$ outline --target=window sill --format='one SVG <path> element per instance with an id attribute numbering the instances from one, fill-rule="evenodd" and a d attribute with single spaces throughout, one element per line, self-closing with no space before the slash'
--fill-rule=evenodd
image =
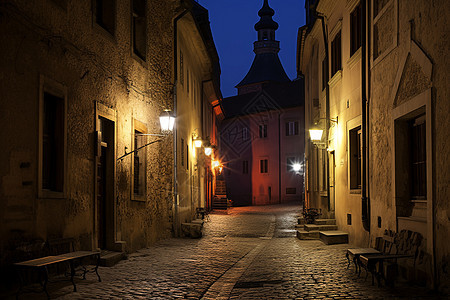
<path id="1" fill-rule="evenodd" d="M 361 194 L 361 189 L 350 189 L 350 194 Z"/>
<path id="2" fill-rule="evenodd" d="M 349 69 L 353 68 L 354 65 L 358 63 L 361 59 L 361 46 L 347 61 L 347 65 Z"/>
<path id="3" fill-rule="evenodd" d="M 342 70 L 338 70 L 333 76 L 328 83 L 329 87 L 331 87 L 335 85 L 335 84 L 341 80 L 342 76 Z"/>
<path id="4" fill-rule="evenodd" d="M 59 192 L 47 190 L 40 190 L 39 193 L 39 198 L 44 199 L 64 199 L 66 198 L 64 192 Z"/>
<path id="5" fill-rule="evenodd" d="M 132 201 L 141 202 L 146 202 L 146 198 L 144 196 L 140 196 L 134 195 L 131 199 Z"/>

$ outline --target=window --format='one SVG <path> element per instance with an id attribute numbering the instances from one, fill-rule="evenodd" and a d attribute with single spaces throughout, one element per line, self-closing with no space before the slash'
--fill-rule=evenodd
<path id="1" fill-rule="evenodd" d="M 95 0 L 95 4 L 94 9 L 95 19 L 96 23 L 102 27 L 110 33 L 110 34 L 114 35 L 115 29 L 116 7 L 115 0 Z"/>
<path id="2" fill-rule="evenodd" d="M 286 194 L 296 194 L 296 188 L 286 188 Z"/>
<path id="3" fill-rule="evenodd" d="M 189 146 L 190 145 L 186 144 L 186 169 L 189 170 Z"/>
<path id="4" fill-rule="evenodd" d="M 137 151 L 133 153 L 132 177 L 133 175 L 132 187 L 133 195 L 132 200 L 144 200 L 146 195 L 146 152 L 147 148 L 145 147 L 146 143 L 146 136 L 144 135 L 147 131 L 145 125 L 138 121 L 134 119 L 134 136 L 133 151 Z"/>
<path id="5" fill-rule="evenodd" d="M 184 84 L 184 73 L 183 56 L 183 52 L 180 51 L 180 76 L 179 80 L 180 78 L 180 82 L 183 86 Z"/>
<path id="6" fill-rule="evenodd" d="M 189 93 L 190 82 L 189 73 L 189 69 L 187 69 L 186 76 L 186 85 L 187 93 Z"/>
<path id="7" fill-rule="evenodd" d="M 293 171 L 293 166 L 295 163 L 295 159 L 296 161 L 295 157 L 287 157 L 286 164 L 286 171 L 288 172 Z"/>
<path id="8" fill-rule="evenodd" d="M 266 138 L 267 136 L 267 126 L 266 124 L 263 124 L 259 125 L 259 137 L 262 138 Z"/>
<path id="9" fill-rule="evenodd" d="M 352 56 L 361 46 L 361 4 L 359 4 L 353 11 L 350 15 L 350 24 L 351 28 L 350 37 L 350 56 Z"/>
<path id="10" fill-rule="evenodd" d="M 185 155 L 184 151 L 185 147 L 185 141 L 182 137 L 181 139 L 181 147 L 180 145 L 181 151 L 180 156 L 181 162 L 180 160 L 181 166 L 184 166 L 184 161 Z"/>
<path id="11" fill-rule="evenodd" d="M 260 160 L 260 173 L 268 173 L 268 160 L 266 159 L 262 159 L 264 160 Z"/>
<path id="12" fill-rule="evenodd" d="M 147 23 L 146 16 L 146 0 L 132 0 L 132 22 L 131 27 L 132 25 L 132 33 L 133 53 L 145 61 L 146 59 L 147 35 L 146 27 Z"/>
<path id="13" fill-rule="evenodd" d="M 293 121 L 291 122 L 287 122 L 286 125 L 286 136 L 289 136 L 298 135 L 299 131 L 298 125 L 298 121 Z"/>
<path id="14" fill-rule="evenodd" d="M 426 199 L 427 188 L 426 181 L 426 137 L 425 114 L 410 121 L 408 125 L 410 133 L 410 146 L 411 152 L 410 161 L 411 183 L 411 198 L 417 200 L 422 199 Z"/>
<path id="15" fill-rule="evenodd" d="M 372 58 L 375 64 L 385 56 L 392 49 L 397 46 L 398 32 L 398 0 L 372 0 L 373 7 L 372 12 L 373 12 L 372 29 Z"/>
<path id="16" fill-rule="evenodd" d="M 243 174 L 248 174 L 249 170 L 249 166 L 248 161 L 244 160 L 243 163 Z"/>
<path id="17" fill-rule="evenodd" d="M 41 189 L 61 193 L 64 191 L 64 181 L 65 127 L 65 101 L 63 97 L 59 97 L 45 91 L 43 95 L 42 132 L 42 182 Z"/>
<path id="18" fill-rule="evenodd" d="M 357 128 L 350 130 L 349 134 L 350 152 L 349 151 L 350 157 L 349 159 L 350 163 L 350 189 L 361 189 L 361 126 L 357 127 Z"/>
<path id="19" fill-rule="evenodd" d="M 245 127 L 243 128 L 242 129 L 242 139 L 245 141 L 249 139 L 248 129 L 249 128 Z"/>
<path id="20" fill-rule="evenodd" d="M 339 31 L 334 38 L 331 44 L 331 71 L 332 77 L 337 71 L 341 70 L 341 32 Z"/>
<path id="21" fill-rule="evenodd" d="M 328 72 L 326 64 L 326 58 L 324 58 L 324 60 L 322 62 L 322 89 L 323 91 L 326 87 L 328 82 Z"/>

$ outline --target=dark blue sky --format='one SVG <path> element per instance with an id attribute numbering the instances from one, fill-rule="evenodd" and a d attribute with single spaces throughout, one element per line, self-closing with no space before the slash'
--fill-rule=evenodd
<path id="1" fill-rule="evenodd" d="M 224 97 L 232 96 L 237 94 L 237 89 L 233 87 L 242 80 L 248 71 L 254 58 L 253 47 L 253 43 L 257 38 L 257 34 L 254 28 L 254 24 L 259 21 L 258 10 L 263 6 L 263 0 L 198 0 L 200 4 L 209 10 L 209 14 L 211 26 L 216 47 L 219 54 L 222 73 L 221 78 L 221 88 Z M 305 19 L 304 0 L 269 0 L 269 4 L 275 11 L 274 20 L 280 25 L 276 33 L 276 38 L 280 43 L 280 49 L 279 56 L 287 74 L 292 81 L 296 76 L 296 52 L 297 32 L 299 27 L 305 24 Z"/>

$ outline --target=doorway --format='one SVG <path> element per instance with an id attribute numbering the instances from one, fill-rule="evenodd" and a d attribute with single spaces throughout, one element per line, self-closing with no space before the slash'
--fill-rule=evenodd
<path id="1" fill-rule="evenodd" d="M 114 197 L 115 191 L 114 176 L 115 154 L 114 148 L 115 142 L 115 122 L 99 116 L 98 119 L 98 144 L 99 150 L 97 153 L 97 178 L 96 182 L 97 186 L 96 204 L 97 210 L 96 218 L 97 238 L 98 248 L 102 249 L 106 249 L 114 243 Z"/>
<path id="2" fill-rule="evenodd" d="M 330 191 L 329 206 L 328 208 L 330 212 L 334 212 L 335 210 L 335 153 L 336 152 L 333 151 L 329 152 L 329 187 Z"/>

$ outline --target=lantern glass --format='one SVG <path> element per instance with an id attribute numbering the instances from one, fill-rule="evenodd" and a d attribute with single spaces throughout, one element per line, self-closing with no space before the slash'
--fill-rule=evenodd
<path id="1" fill-rule="evenodd" d="M 319 129 L 311 129 L 309 130 L 310 134 L 310 137 L 312 141 L 320 141 L 322 138 L 323 130 Z"/>
<path id="2" fill-rule="evenodd" d="M 165 111 L 159 116 L 160 120 L 161 130 L 164 131 L 172 131 L 174 126 L 175 120 L 176 119 L 172 116 L 171 115 L 169 111 Z"/>
<path id="3" fill-rule="evenodd" d="M 200 139 L 196 139 L 195 138 L 194 143 L 195 148 L 200 148 L 202 145 L 202 140 Z"/>
<path id="4" fill-rule="evenodd" d="M 205 155 L 210 156 L 212 153 L 212 148 L 210 147 L 205 147 Z"/>

